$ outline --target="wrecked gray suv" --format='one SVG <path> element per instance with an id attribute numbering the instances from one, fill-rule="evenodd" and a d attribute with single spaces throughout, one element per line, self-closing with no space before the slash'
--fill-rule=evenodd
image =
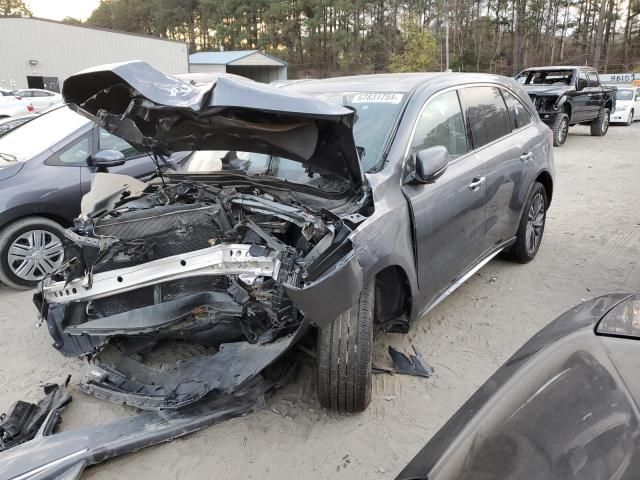
<path id="1" fill-rule="evenodd" d="M 552 139 L 520 85 L 508 78 L 484 75 L 434 74 L 377 75 L 304 82 L 279 89 L 242 79 L 221 76 L 215 83 L 199 84 L 165 76 L 144 63 L 134 62 L 88 70 L 69 78 L 64 84 L 64 100 L 107 130 L 157 158 L 160 174 L 148 183 L 109 173 L 97 174 L 74 227 L 66 231 L 64 265 L 44 283 L 35 300 L 59 351 L 66 355 L 88 358 L 88 370 L 79 388 L 101 398 L 146 409 L 179 409 L 213 393 L 229 393 L 249 382 L 303 337 L 317 333 L 318 397 L 322 406 L 344 412 L 365 410 L 371 398 L 371 354 L 374 329 L 406 333 L 412 320 L 428 311 L 500 251 L 523 263 L 533 259 L 539 248 L 553 191 Z M 164 160 L 171 151 L 192 150 L 201 152 L 179 168 Z M 99 160 L 103 168 L 123 162 L 115 151 Z M 176 362 L 168 364 L 164 353 L 180 350 Z"/>

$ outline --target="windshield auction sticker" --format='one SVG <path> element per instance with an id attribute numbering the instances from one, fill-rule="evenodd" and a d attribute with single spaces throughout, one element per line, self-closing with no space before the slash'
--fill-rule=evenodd
<path id="1" fill-rule="evenodd" d="M 402 100 L 404 94 L 394 93 L 359 93 L 354 96 L 351 102 L 352 104 L 361 103 L 384 103 L 399 104 Z"/>

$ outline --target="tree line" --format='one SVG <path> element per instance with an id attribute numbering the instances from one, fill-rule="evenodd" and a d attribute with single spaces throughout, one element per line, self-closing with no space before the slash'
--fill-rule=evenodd
<path id="1" fill-rule="evenodd" d="M 640 70 L 640 0 L 271 0 L 103 0 L 85 23 L 69 17 L 65 22 L 151 35 L 187 42 L 190 52 L 216 50 L 259 49 L 288 61 L 291 77 L 312 77 L 375 72 L 445 70 L 447 56 L 451 70 L 490 72 L 510 75 L 527 66 L 553 64 L 591 64 L 604 73 Z M 0 0 L 0 12 L 26 14 L 23 0 Z"/>

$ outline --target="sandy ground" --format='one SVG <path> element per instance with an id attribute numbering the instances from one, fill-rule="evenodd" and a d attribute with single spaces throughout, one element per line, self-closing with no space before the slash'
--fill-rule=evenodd
<path id="1" fill-rule="evenodd" d="M 315 399 L 313 376 L 304 375 L 268 401 L 268 408 L 255 414 L 223 423 L 182 439 L 117 459 L 87 470 L 83 478 L 94 479 L 256 479 L 393 478 L 437 430 L 492 373 L 534 333 L 579 301 L 610 292 L 640 290 L 640 195 L 637 182 L 640 177 L 640 124 L 632 127 L 613 127 L 605 138 L 589 137 L 587 127 L 574 127 L 565 147 L 555 150 L 557 174 L 555 193 L 542 245 L 535 262 L 525 266 L 494 260 L 427 316 L 414 324 L 409 335 L 387 335 L 377 339 L 376 355 L 383 357 L 388 344 L 403 348 L 413 343 L 437 370 L 431 379 L 381 375 L 374 376 L 373 402 L 365 414 L 341 417 L 321 410 Z M 0 289 L 0 410 L 18 399 L 37 399 L 39 382 L 55 381 L 70 373 L 78 380 L 84 368 L 79 360 L 64 358 L 50 346 L 51 340 L 45 327 L 38 328 L 30 293 Z M 133 412 L 128 409 L 74 393 L 74 401 L 64 415 L 63 428 L 102 422 Z"/>

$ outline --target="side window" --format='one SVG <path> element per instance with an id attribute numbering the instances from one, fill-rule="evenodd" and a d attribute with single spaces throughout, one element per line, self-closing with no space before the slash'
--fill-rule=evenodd
<path id="1" fill-rule="evenodd" d="M 21 91 L 23 92 L 19 92 L 18 95 L 24 98 L 30 98 L 33 96 L 31 91 Z"/>
<path id="2" fill-rule="evenodd" d="M 579 73 L 579 77 L 577 86 L 579 90 L 588 86 L 588 82 L 587 75 L 585 71 L 580 71 Z"/>
<path id="3" fill-rule="evenodd" d="M 62 164 L 71 166 L 86 165 L 91 152 L 91 148 L 90 137 L 85 134 L 82 138 L 58 154 L 58 159 L 57 164 Z"/>
<path id="4" fill-rule="evenodd" d="M 456 158 L 468 152 L 464 123 L 459 100 L 456 91 L 451 91 L 437 96 L 431 100 L 421 114 L 417 122 L 411 145 L 411 154 L 415 155 L 418 151 L 435 146 L 442 146 L 446 147 L 451 157 Z"/>
<path id="5" fill-rule="evenodd" d="M 35 97 L 45 97 L 48 95 L 45 92 L 35 91 L 33 93 L 34 98 Z"/>
<path id="6" fill-rule="evenodd" d="M 640 89 L 638 89 L 637 91 L 636 89 L 635 96 L 635 100 L 640 100 Z"/>
<path id="7" fill-rule="evenodd" d="M 591 87 L 598 87 L 599 83 L 597 75 L 595 72 L 588 72 L 588 86 Z"/>
<path id="8" fill-rule="evenodd" d="M 508 91 L 502 89 L 503 96 L 507 105 L 509 113 L 511 127 L 512 131 L 521 128 L 531 123 L 532 117 L 522 103 L 512 94 Z"/>
<path id="9" fill-rule="evenodd" d="M 126 160 L 127 159 L 139 156 L 143 153 L 136 149 L 127 142 L 101 128 L 99 130 L 99 145 L 98 150 L 114 150 L 119 151 L 124 154 Z"/>
<path id="10" fill-rule="evenodd" d="M 479 148 L 510 133 L 511 131 L 509 117 L 505 103 L 498 88 L 494 87 L 469 87 L 460 90 L 462 105 L 465 112 L 474 148 Z"/>

